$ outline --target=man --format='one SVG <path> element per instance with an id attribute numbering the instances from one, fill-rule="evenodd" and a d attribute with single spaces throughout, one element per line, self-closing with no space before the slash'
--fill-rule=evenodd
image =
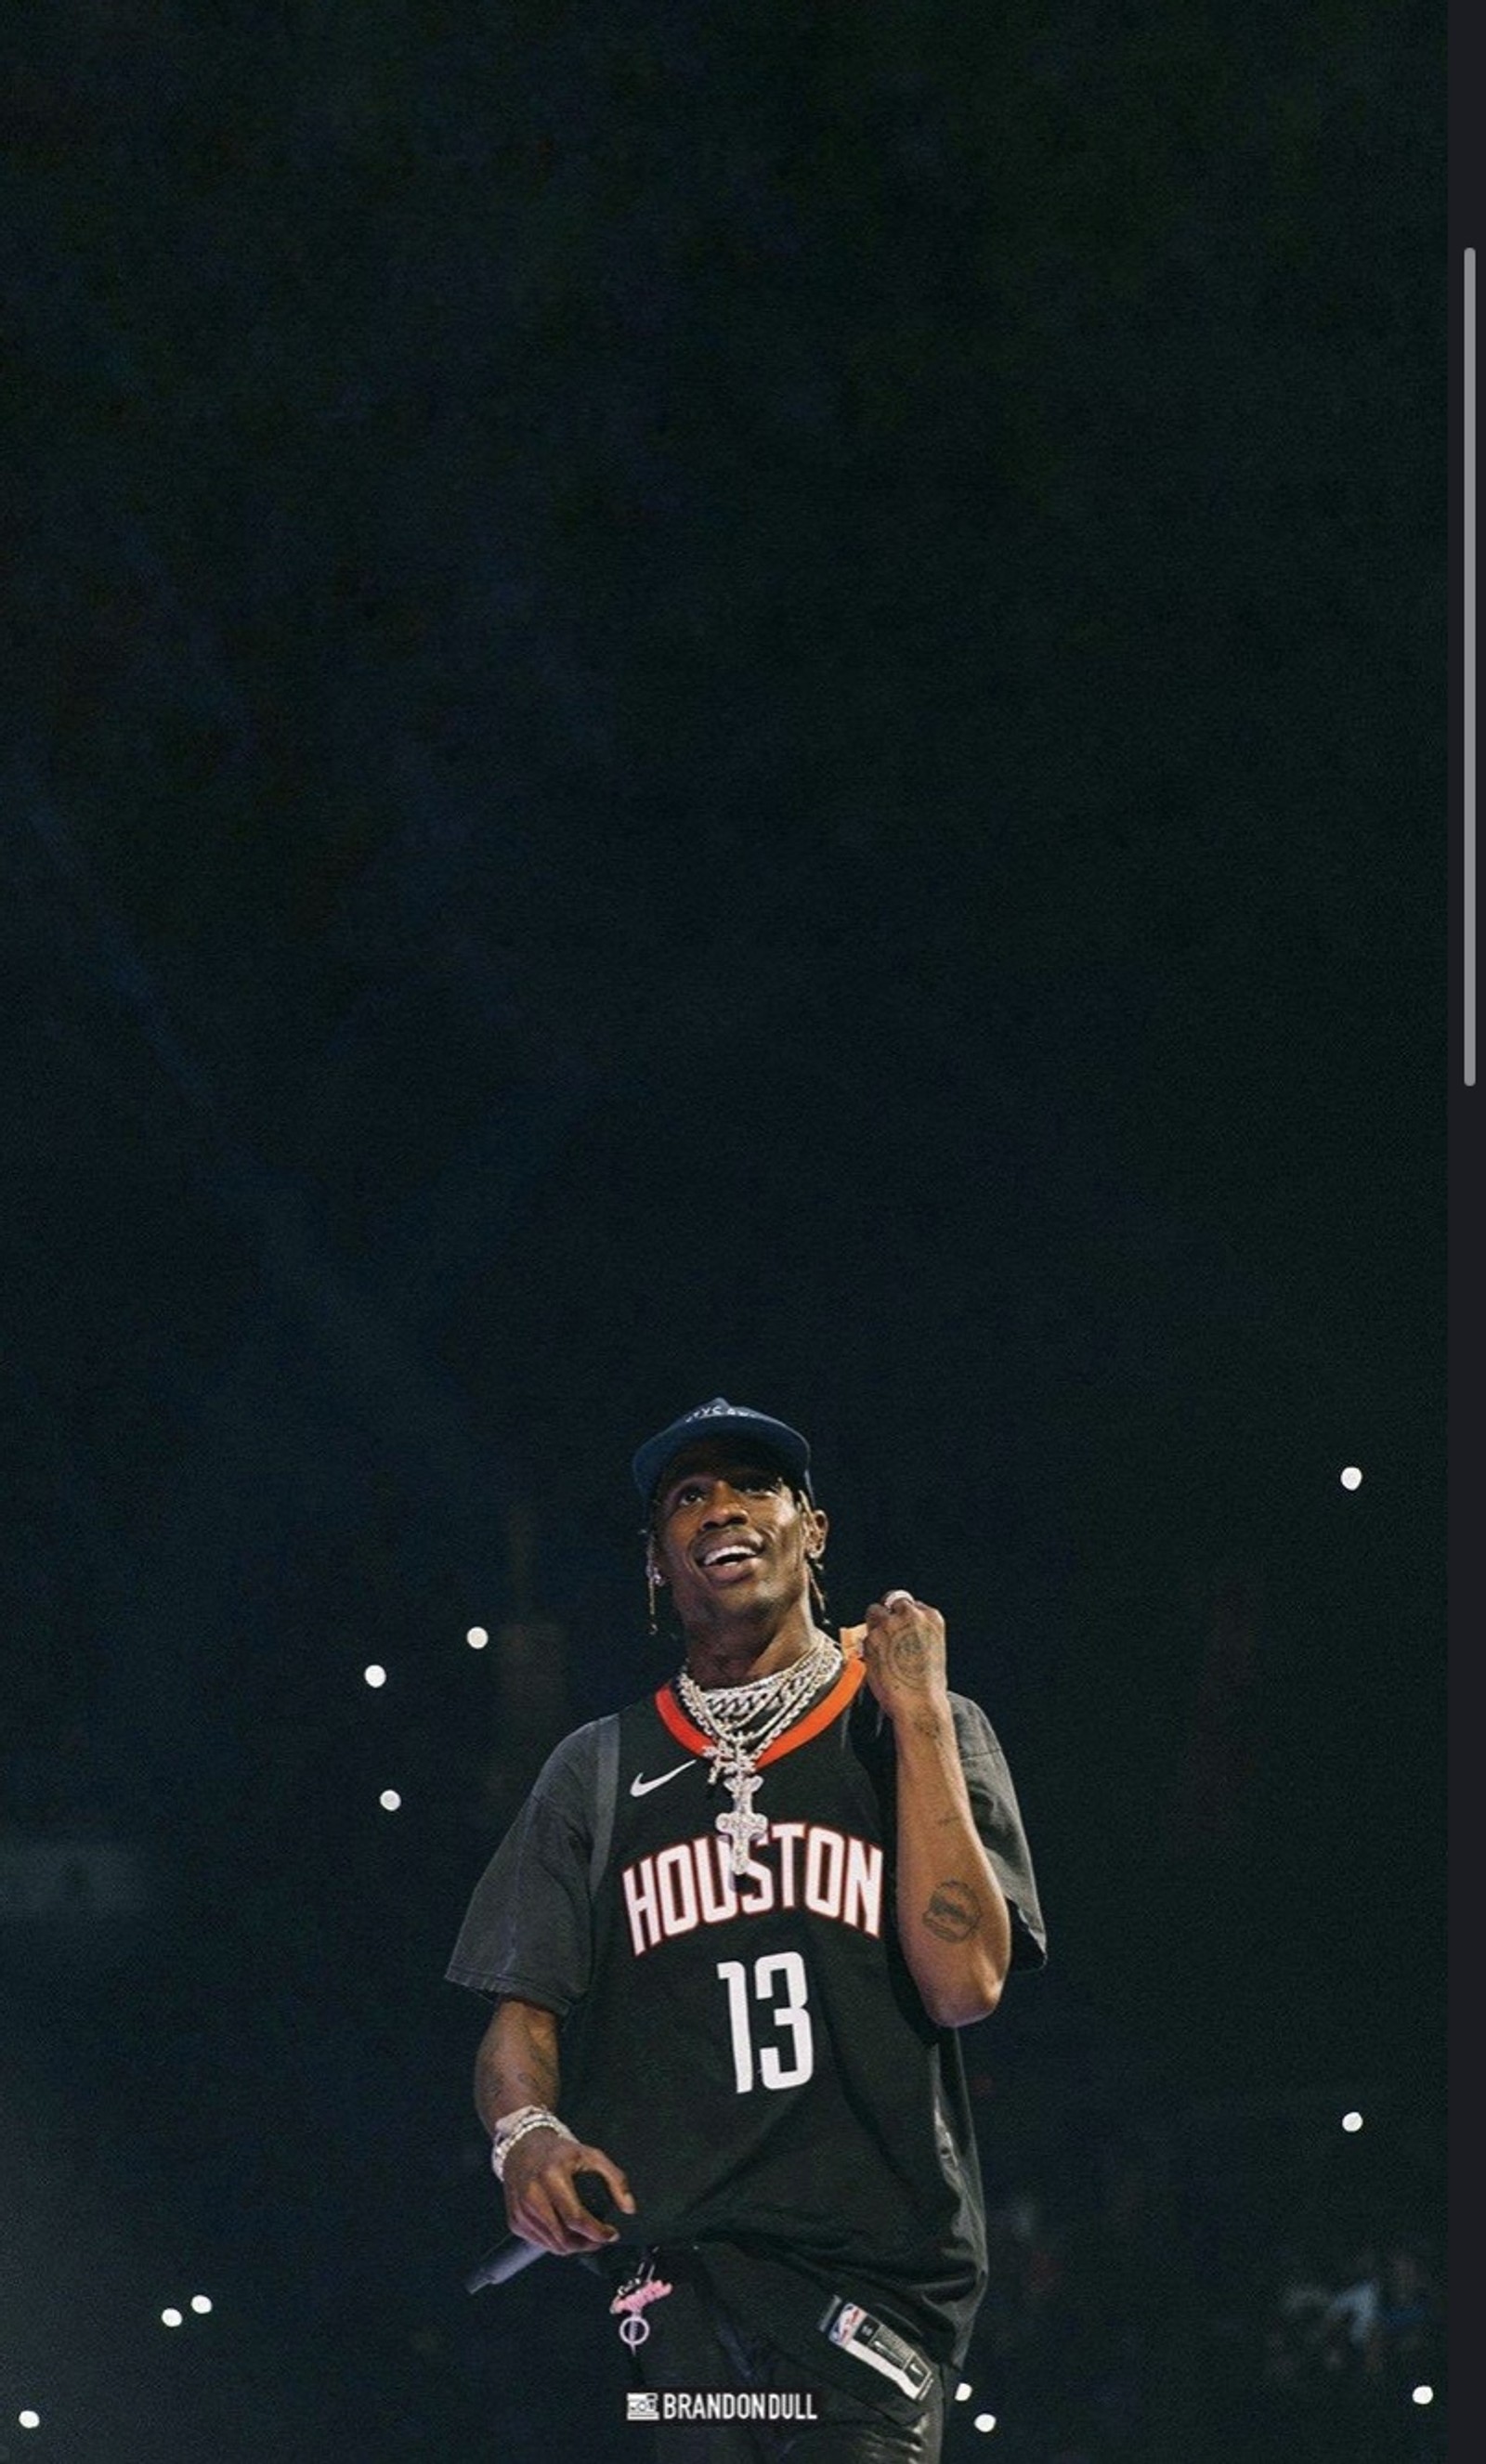
<path id="1" fill-rule="evenodd" d="M 632 1470 L 646 1509 L 646 1581 L 668 1589 L 685 1643 L 685 1665 L 651 1697 L 576 1732 L 556 1749 L 473 1894 L 447 1974 L 497 2001 L 476 2058 L 475 2096 L 516 2235 L 601 2270 L 668 2464 L 932 2464 L 985 2280 L 983 2200 L 957 2031 L 994 2011 L 1013 1964 L 1041 1965 L 1045 1935 L 1015 1792 L 986 1714 L 947 1685 L 944 1618 L 903 1589 L 888 1592 L 839 1643 L 816 1620 L 828 1520 L 813 1496 L 807 1441 L 786 1423 L 714 1397 L 640 1446 Z"/>

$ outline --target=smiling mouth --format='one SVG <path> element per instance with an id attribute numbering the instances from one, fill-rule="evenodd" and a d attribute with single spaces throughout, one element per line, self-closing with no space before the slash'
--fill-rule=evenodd
<path id="1" fill-rule="evenodd" d="M 732 1575 L 756 1561 L 760 1551 L 739 1544 L 724 1546 L 707 1552 L 699 1561 L 701 1570 L 710 1574 Z"/>

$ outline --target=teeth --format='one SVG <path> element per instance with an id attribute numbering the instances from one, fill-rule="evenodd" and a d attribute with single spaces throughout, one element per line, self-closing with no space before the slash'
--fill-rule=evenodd
<path id="1" fill-rule="evenodd" d="M 710 1566 L 724 1562 L 746 1561 L 754 1552 L 745 1549 L 733 1548 L 707 1553 L 704 1564 Z"/>

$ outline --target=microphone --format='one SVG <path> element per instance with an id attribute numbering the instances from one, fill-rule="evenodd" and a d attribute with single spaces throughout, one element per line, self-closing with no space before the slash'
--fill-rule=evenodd
<path id="1" fill-rule="evenodd" d="M 472 2294 L 486 2285 L 498 2285 L 506 2282 L 535 2261 L 553 2254 L 509 2231 L 466 2278 L 466 2289 Z M 601 2221 L 609 2221 L 614 2211 L 614 2200 L 602 2176 L 586 2168 L 574 2176 L 574 2186 L 584 2207 Z"/>

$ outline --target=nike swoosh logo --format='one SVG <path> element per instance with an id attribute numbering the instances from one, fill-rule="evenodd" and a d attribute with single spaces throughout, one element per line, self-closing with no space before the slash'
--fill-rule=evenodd
<path id="1" fill-rule="evenodd" d="M 664 1785 L 670 1779 L 690 1767 L 696 1758 L 689 1757 L 688 1763 L 676 1766 L 658 1777 L 647 1780 L 637 1774 L 631 1781 L 629 1793 L 635 1797 L 639 1797 Z"/>

